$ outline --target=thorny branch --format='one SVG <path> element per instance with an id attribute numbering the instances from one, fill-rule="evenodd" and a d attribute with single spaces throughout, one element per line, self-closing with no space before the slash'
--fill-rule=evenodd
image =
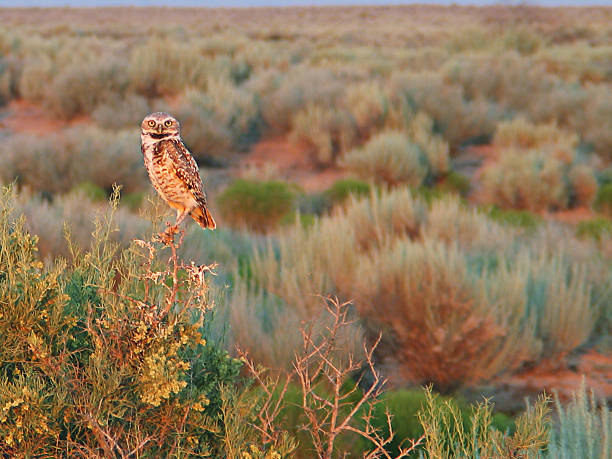
<path id="1" fill-rule="evenodd" d="M 372 445 L 372 449 L 363 455 L 366 459 L 382 458 L 393 458 L 385 448 L 394 438 L 390 412 L 385 413 L 387 426 L 389 434 L 385 436 L 372 425 L 372 413 L 383 387 L 386 382 L 374 365 L 373 354 L 380 341 L 380 336 L 369 349 L 364 342 L 364 357 L 357 359 L 338 344 L 341 331 L 352 323 L 348 318 L 349 303 L 342 303 L 336 298 L 326 298 L 326 308 L 332 320 L 321 335 L 313 336 L 313 327 L 301 326 L 302 344 L 301 352 L 294 357 L 293 372 L 285 375 L 268 376 L 248 358 L 248 354 L 238 348 L 238 352 L 250 373 L 265 392 L 265 400 L 258 414 L 256 427 L 261 433 L 264 440 L 269 441 L 279 435 L 274 423 L 280 411 L 283 397 L 291 381 L 296 379 L 302 392 L 302 410 L 307 420 L 303 428 L 309 432 L 318 457 L 322 459 L 337 457 L 336 442 L 340 434 L 351 432 L 368 440 Z M 373 381 L 356 402 L 349 401 L 354 395 L 361 380 L 349 390 L 345 384 L 353 374 L 365 368 L 372 374 Z M 423 436 L 409 442 L 408 446 L 400 449 L 395 459 L 406 457 L 424 441 Z M 364 422 L 359 425 L 355 422 L 364 408 L 366 413 L 360 416 Z"/>

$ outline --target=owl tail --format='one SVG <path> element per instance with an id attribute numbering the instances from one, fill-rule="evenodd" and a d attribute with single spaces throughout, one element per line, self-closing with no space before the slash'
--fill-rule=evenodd
<path id="1" fill-rule="evenodd" d="M 190 214 L 195 221 L 204 229 L 211 229 L 211 230 L 216 228 L 216 224 L 214 219 L 205 205 L 201 205 L 200 207 L 196 207 Z"/>

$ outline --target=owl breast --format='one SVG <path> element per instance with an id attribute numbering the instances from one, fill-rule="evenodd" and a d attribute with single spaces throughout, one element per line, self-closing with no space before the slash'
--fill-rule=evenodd
<path id="1" fill-rule="evenodd" d="M 144 138 L 142 146 L 144 163 L 153 186 L 162 198 L 172 207 L 180 209 L 188 207 L 195 207 L 195 201 L 193 195 L 183 182 L 176 174 L 174 165 L 166 147 L 166 141 L 150 142 L 145 142 Z"/>

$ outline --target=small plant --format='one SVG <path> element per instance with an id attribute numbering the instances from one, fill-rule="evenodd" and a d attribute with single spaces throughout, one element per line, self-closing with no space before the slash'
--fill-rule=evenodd
<path id="1" fill-rule="evenodd" d="M 579 222 L 576 227 L 576 234 L 581 238 L 590 237 L 598 241 L 599 241 L 606 237 L 610 237 L 612 234 L 612 222 L 609 218 L 601 217 L 591 219 Z"/>
<path id="2" fill-rule="evenodd" d="M 239 226 L 245 226 L 254 230 L 264 232 L 273 229 L 283 217 L 293 209 L 296 194 L 289 184 L 282 182 L 259 182 L 243 180 L 237 180 L 220 194 L 217 200 L 222 216 L 230 225 Z"/>
<path id="3" fill-rule="evenodd" d="M 503 209 L 497 206 L 492 206 L 488 212 L 488 215 L 493 219 L 501 223 L 527 229 L 535 229 L 541 222 L 541 218 L 538 216 L 526 210 L 521 210 Z"/>
<path id="4" fill-rule="evenodd" d="M 353 150 L 346 155 L 342 162 L 343 166 L 365 179 L 370 179 L 378 183 L 393 185 L 406 184 L 412 187 L 418 187 L 423 183 L 428 173 L 428 163 L 423 151 L 417 144 L 411 142 L 401 131 L 390 131 L 378 135 L 369 140 L 363 148 Z"/>
<path id="5" fill-rule="evenodd" d="M 343 179 L 335 182 L 330 188 L 325 191 L 325 195 L 329 198 L 332 204 L 341 203 L 345 201 L 350 195 L 360 196 L 369 194 L 370 190 L 370 185 L 366 182 L 353 179 Z"/>
<path id="6" fill-rule="evenodd" d="M 598 191 L 594 203 L 594 207 L 601 212 L 607 215 L 612 216 L 612 183 L 608 183 L 601 186 Z"/>
<path id="7" fill-rule="evenodd" d="M 492 405 L 486 400 L 472 409 L 472 413 L 466 427 L 461 421 L 462 415 L 456 403 L 449 401 L 440 402 L 429 388 L 426 393 L 426 406 L 418 415 L 425 432 L 425 457 L 432 459 L 450 459 L 458 457 L 492 459 L 502 457 L 538 457 L 541 451 L 547 446 L 550 420 L 550 412 L 547 396 L 541 396 L 533 406 L 528 405 L 526 411 L 516 419 L 516 430 L 511 435 L 492 428 Z"/>

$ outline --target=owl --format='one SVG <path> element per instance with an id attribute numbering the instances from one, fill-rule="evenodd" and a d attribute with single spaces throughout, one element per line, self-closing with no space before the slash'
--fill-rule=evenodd
<path id="1" fill-rule="evenodd" d="M 156 112 L 145 117 L 141 125 L 141 147 L 144 159 L 144 163 L 153 186 L 165 202 L 177 211 L 177 218 L 174 228 L 178 227 L 188 214 L 204 229 L 214 229 L 216 224 L 207 207 L 206 196 L 196 162 L 181 140 L 179 122 L 169 114 L 161 112 Z"/>

